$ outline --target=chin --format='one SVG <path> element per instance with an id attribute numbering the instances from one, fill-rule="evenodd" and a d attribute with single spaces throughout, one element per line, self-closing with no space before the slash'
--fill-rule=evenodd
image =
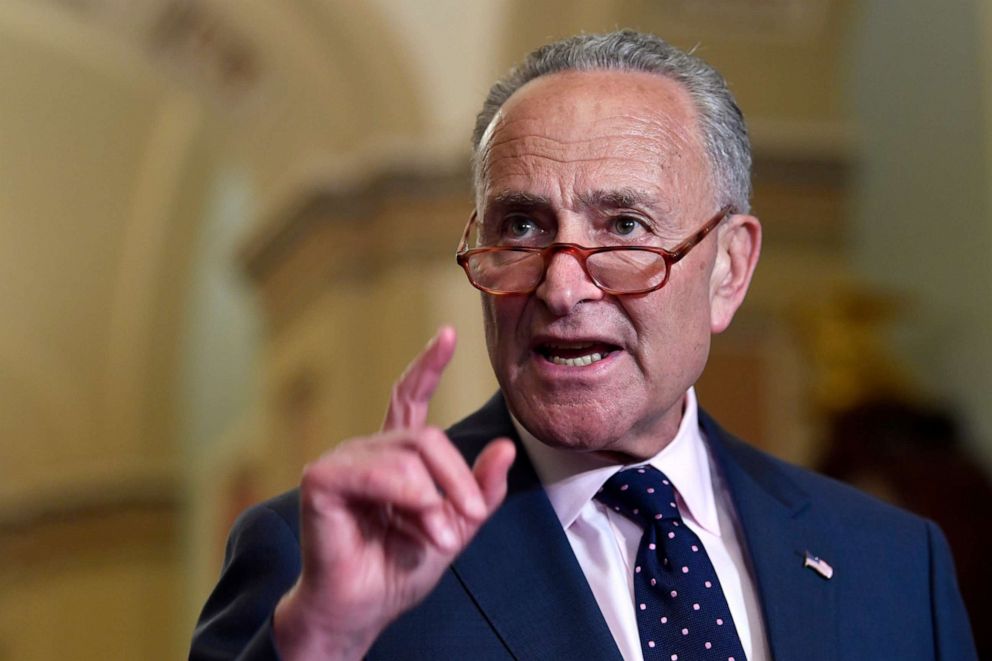
<path id="1" fill-rule="evenodd" d="M 540 427 L 532 431 L 536 437 L 544 443 L 552 447 L 580 452 L 595 452 L 609 449 L 609 436 L 586 428 L 573 429 L 563 428 L 559 425 L 550 424 Z"/>
<path id="2" fill-rule="evenodd" d="M 538 439 L 549 446 L 564 449 L 590 452 L 611 450 L 616 441 L 625 435 L 625 430 L 618 423 L 619 419 L 615 412 L 603 411 L 601 406 L 586 402 L 568 402 L 542 401 L 531 398 L 523 398 L 515 403 L 511 397 L 510 406 L 517 419 Z"/>

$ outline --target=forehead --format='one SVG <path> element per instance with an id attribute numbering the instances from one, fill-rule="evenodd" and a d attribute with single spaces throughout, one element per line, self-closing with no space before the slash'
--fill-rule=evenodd
<path id="1" fill-rule="evenodd" d="M 509 98 L 486 131 L 480 150 L 480 192 L 487 200 L 520 190 L 566 199 L 601 190 L 641 190 L 646 196 L 667 198 L 675 205 L 680 194 L 701 194 L 707 168 L 693 102 L 682 84 L 662 76 L 643 72 L 595 71 L 557 73 L 529 82 Z"/>

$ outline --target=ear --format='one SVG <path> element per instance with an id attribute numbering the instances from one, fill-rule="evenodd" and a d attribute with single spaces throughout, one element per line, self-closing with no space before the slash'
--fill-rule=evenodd
<path id="1" fill-rule="evenodd" d="M 711 331 L 718 334 L 729 326 L 736 311 L 744 299 L 760 254 L 762 232 L 759 220 L 755 216 L 736 214 L 727 219 L 718 230 L 717 253 L 710 282 Z"/>

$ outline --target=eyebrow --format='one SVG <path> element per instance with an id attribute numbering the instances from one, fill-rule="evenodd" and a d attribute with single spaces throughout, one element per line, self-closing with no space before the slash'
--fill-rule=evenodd
<path id="1" fill-rule="evenodd" d="M 588 207 L 613 209 L 622 208 L 652 207 L 655 203 L 655 198 L 640 191 L 630 188 L 623 188 L 612 190 L 598 190 L 577 195 L 579 202 Z M 494 196 L 491 201 L 492 205 L 497 206 L 521 208 L 532 208 L 551 207 L 550 199 L 542 195 L 519 191 L 504 191 Z"/>
<path id="2" fill-rule="evenodd" d="M 581 194 L 577 197 L 583 205 L 594 208 L 616 209 L 621 208 L 639 208 L 652 207 L 656 204 L 654 198 L 640 191 L 630 188 L 623 188 L 614 190 L 598 190 Z"/>
<path id="3" fill-rule="evenodd" d="M 550 199 L 544 196 L 520 191 L 504 191 L 495 195 L 492 199 L 490 205 L 495 206 L 528 209 L 550 207 L 551 205 Z"/>

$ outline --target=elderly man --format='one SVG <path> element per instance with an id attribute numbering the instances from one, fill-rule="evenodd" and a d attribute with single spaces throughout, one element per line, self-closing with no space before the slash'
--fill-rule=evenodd
<path id="1" fill-rule="evenodd" d="M 428 402 L 456 344 L 452 329 L 442 329 L 396 384 L 381 432 L 342 443 L 306 469 L 299 489 L 249 510 L 232 531 L 223 575 L 201 614 L 191 658 L 558 659 L 967 659 L 976 657 L 946 544 L 937 527 L 820 477 L 776 461 L 734 439 L 697 408 L 693 385 L 705 367 L 711 334 L 726 329 L 744 298 L 759 255 L 762 228 L 748 212 L 750 151 L 742 117 L 721 76 L 703 62 L 648 34 L 620 33 L 576 37 L 541 48 L 491 90 L 477 121 L 474 142 L 476 205 L 457 256 L 471 283 L 482 291 L 486 341 L 501 390 L 488 404 L 446 432 L 425 425 Z"/>

